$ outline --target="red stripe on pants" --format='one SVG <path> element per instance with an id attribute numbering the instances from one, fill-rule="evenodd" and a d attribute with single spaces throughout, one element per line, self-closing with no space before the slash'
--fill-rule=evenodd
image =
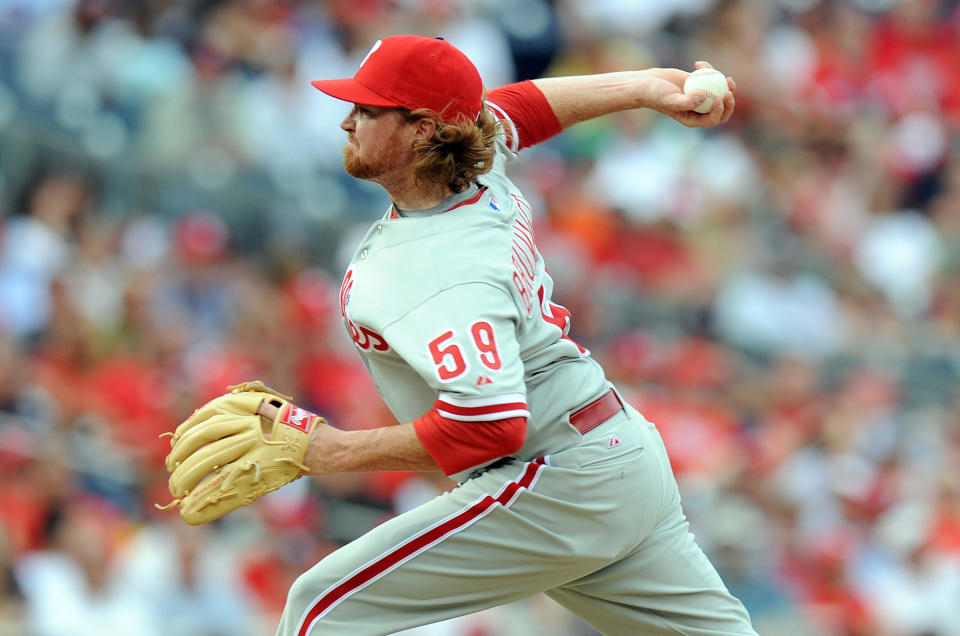
<path id="1" fill-rule="evenodd" d="M 455 516 L 415 537 L 380 558 L 322 594 L 306 614 L 297 632 L 297 636 L 307 636 L 314 621 L 335 604 L 358 590 L 363 586 L 415 554 L 420 550 L 459 530 L 489 511 L 497 504 L 506 505 L 518 494 L 519 490 L 530 487 L 545 462 L 544 458 L 538 458 L 527 465 L 522 475 L 517 480 L 510 482 L 496 497 L 488 495 Z"/>

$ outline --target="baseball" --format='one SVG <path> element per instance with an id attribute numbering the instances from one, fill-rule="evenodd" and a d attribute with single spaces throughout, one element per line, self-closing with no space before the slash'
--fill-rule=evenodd
<path id="1" fill-rule="evenodd" d="M 714 99 L 722 99 L 729 89 L 726 77 L 720 71 L 710 68 L 701 68 L 692 72 L 684 82 L 683 91 L 686 95 L 697 92 L 704 92 L 708 98 L 694 110 L 699 113 L 706 113 L 710 111 L 713 105 Z"/>

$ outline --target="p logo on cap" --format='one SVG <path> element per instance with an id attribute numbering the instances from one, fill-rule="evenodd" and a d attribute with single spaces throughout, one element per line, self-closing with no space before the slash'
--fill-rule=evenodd
<path id="1" fill-rule="evenodd" d="M 380 47 L 382 43 L 382 40 L 377 40 L 377 41 L 364 57 L 360 65 L 361 69 L 363 66 L 374 52 L 376 52 Z"/>

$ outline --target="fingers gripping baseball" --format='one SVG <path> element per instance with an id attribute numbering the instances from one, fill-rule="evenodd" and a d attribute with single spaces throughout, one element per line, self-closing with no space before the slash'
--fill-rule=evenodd
<path id="1" fill-rule="evenodd" d="M 206 523 L 298 478 L 309 469 L 303 462 L 306 450 L 318 426 L 326 423 L 324 419 L 291 403 L 292 398 L 269 388 L 258 381 L 231 386 L 230 392 L 206 403 L 171 433 L 171 450 L 164 463 L 171 474 L 168 485 L 174 500 L 160 510 L 178 507 L 184 520 L 193 525 Z M 276 407 L 276 415 L 270 420 L 258 414 L 264 400 Z"/>
<path id="2" fill-rule="evenodd" d="M 675 69 L 656 69 L 655 74 L 662 82 L 655 87 L 652 107 L 669 116 L 688 127 L 706 127 L 724 123 L 730 120 L 735 108 L 736 82 L 713 68 L 707 61 L 697 61 L 693 73 Z"/>

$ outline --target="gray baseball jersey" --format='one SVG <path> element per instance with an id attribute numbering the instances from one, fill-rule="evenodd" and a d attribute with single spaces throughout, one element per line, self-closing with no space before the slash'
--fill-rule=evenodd
<path id="1" fill-rule="evenodd" d="M 543 591 L 604 632 L 612 634 L 754 634 L 743 606 L 730 594 L 689 533 L 668 459 L 656 429 L 627 404 L 604 416 L 586 433 L 573 426 L 571 416 L 610 392 L 611 385 L 587 351 L 569 338 L 570 313 L 552 302 L 553 283 L 535 244 L 531 206 L 504 172 L 513 151 L 501 135 L 493 169 L 474 187 L 426 213 L 400 217 L 393 208 L 371 227 L 358 248 L 343 281 L 339 300 L 345 324 L 389 408 L 400 422 L 411 421 L 434 407 L 445 417 L 474 423 L 522 415 L 528 417 L 526 440 L 520 452 L 488 468 L 472 467 L 453 476 L 462 485 L 418 508 L 389 521 L 326 558 L 299 578 L 290 592 L 278 634 L 384 634 L 503 604 Z"/>
<path id="2" fill-rule="evenodd" d="M 569 337 L 570 313 L 550 301 L 554 286 L 534 241 L 532 211 L 529 203 L 503 173 L 510 151 L 502 142 L 492 170 L 445 212 L 423 216 L 395 218 L 393 208 L 369 229 L 347 271 L 341 290 L 341 311 L 355 343 L 387 405 L 400 422 L 411 421 L 434 406 L 447 418 L 472 422 L 494 420 L 520 415 L 529 416 L 526 442 L 517 456 L 526 460 L 578 443 L 580 434 L 557 420 L 563 412 L 600 394 L 607 385 L 601 367 Z M 452 477 L 462 479 L 470 470 Z"/>

